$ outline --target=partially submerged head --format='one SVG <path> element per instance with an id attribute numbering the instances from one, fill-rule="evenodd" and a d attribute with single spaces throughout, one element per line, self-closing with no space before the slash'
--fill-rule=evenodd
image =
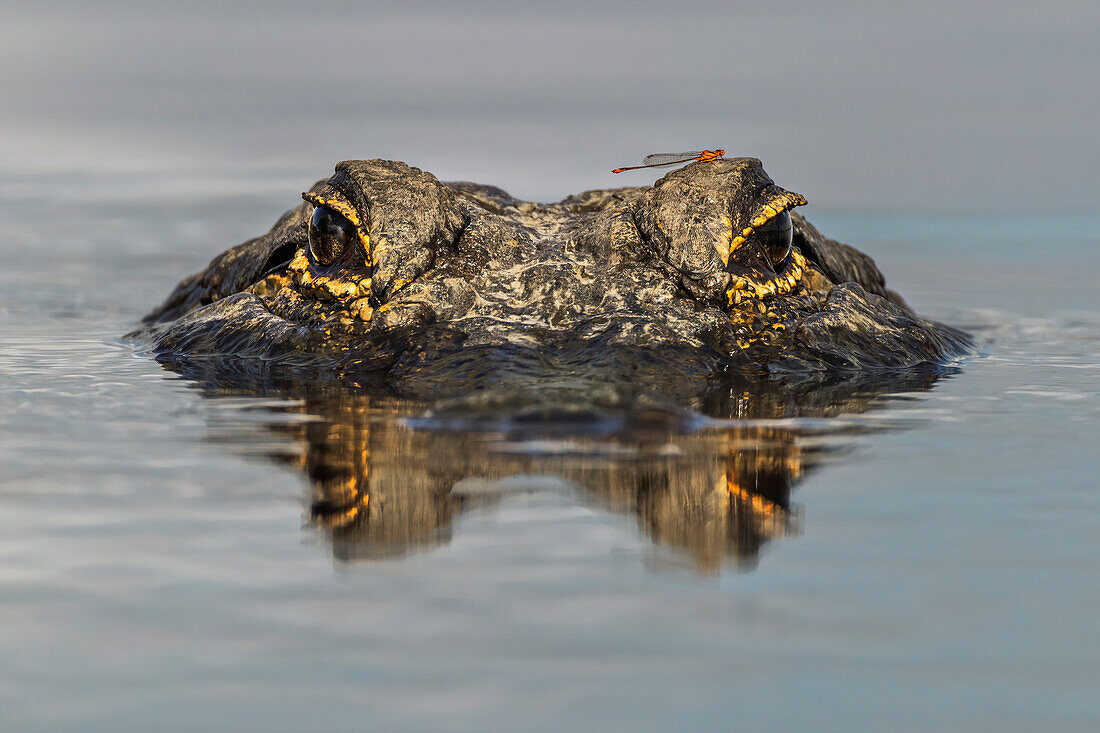
<path id="1" fill-rule="evenodd" d="M 306 203 L 286 214 L 268 234 L 229 250 L 182 284 L 148 320 L 156 349 L 180 357 L 231 355 L 297 363 L 315 359 L 344 372 L 379 372 L 397 380 L 420 381 L 456 394 L 499 383 L 530 387 L 572 374 L 590 382 L 701 379 L 732 368 L 806 370 L 901 368 L 941 362 L 967 348 L 965 335 L 916 317 L 891 290 L 870 258 L 821 234 L 791 210 L 806 203 L 805 197 L 774 185 L 758 159 L 742 158 L 700 162 L 670 173 L 650 187 L 592 191 L 550 205 L 519 201 L 498 189 L 466 183 L 443 184 L 430 174 L 392 160 L 348 161 L 302 196 Z"/>

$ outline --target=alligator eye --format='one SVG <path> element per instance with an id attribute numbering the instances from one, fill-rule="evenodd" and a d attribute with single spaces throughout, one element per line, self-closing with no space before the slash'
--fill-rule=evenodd
<path id="1" fill-rule="evenodd" d="M 793 233 L 790 214 L 784 211 L 756 229 L 755 235 L 772 264 L 777 266 L 787 257 L 791 249 Z"/>
<path id="2" fill-rule="evenodd" d="M 308 233 L 310 248 L 314 261 L 321 266 L 332 264 L 344 253 L 354 239 L 355 227 L 348 219 L 332 210 L 319 206 L 315 208 L 309 224 Z"/>

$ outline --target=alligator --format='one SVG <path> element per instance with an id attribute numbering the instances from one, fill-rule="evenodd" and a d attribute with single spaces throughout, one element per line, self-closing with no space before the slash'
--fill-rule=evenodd
<path id="1" fill-rule="evenodd" d="M 370 160 L 341 161 L 330 178 L 317 183 L 266 234 L 229 249 L 180 284 L 135 333 L 166 364 L 212 364 L 262 381 L 278 370 L 309 369 L 311 376 L 379 385 L 423 400 L 480 399 L 488 409 L 524 398 L 544 404 L 632 402 L 645 392 L 686 405 L 724 376 L 801 381 L 868 371 L 934 370 L 970 350 L 970 338 L 959 330 L 921 318 L 892 290 L 870 256 L 825 236 L 793 209 L 807 203 L 802 195 L 777 187 L 756 158 L 723 158 L 690 164 L 647 186 L 587 191 L 548 205 L 516 199 L 500 188 L 468 182 L 445 182 L 400 161 Z"/>
<path id="2" fill-rule="evenodd" d="M 341 162 L 267 233 L 221 253 L 204 270 L 182 281 L 136 332 L 162 363 L 199 383 L 211 397 L 234 394 L 274 396 L 273 409 L 307 413 L 312 419 L 273 419 L 270 429 L 290 437 L 301 453 L 272 455 L 306 474 L 310 523 L 328 536 L 337 559 L 346 560 L 400 556 L 445 544 L 459 513 L 497 501 L 517 475 L 554 475 L 600 505 L 635 515 L 642 530 L 660 544 L 686 554 L 700 572 L 713 572 L 732 556 L 742 567 L 753 565 L 764 542 L 799 531 L 800 516 L 790 490 L 818 461 L 819 448 L 802 440 L 804 419 L 861 413 L 882 403 L 882 394 L 929 389 L 971 345 L 965 332 L 918 317 L 886 283 L 871 257 L 825 236 L 794 211 L 806 198 L 776 186 L 756 158 L 697 161 L 648 186 L 588 191 L 549 205 L 522 201 L 495 187 L 465 182 L 445 183 L 405 163 L 379 160 Z M 626 462 L 544 452 L 548 436 L 599 454 L 635 456 Z M 538 451 L 500 450 L 501 445 L 522 446 L 531 438 Z"/>

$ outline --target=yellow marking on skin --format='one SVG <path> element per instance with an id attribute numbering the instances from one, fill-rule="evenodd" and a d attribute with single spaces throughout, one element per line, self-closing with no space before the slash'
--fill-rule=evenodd
<path id="1" fill-rule="evenodd" d="M 715 245 L 723 264 L 723 267 L 727 267 L 730 253 L 732 252 L 733 224 L 732 219 L 728 216 L 723 216 L 722 219 L 728 230 L 724 233 L 723 239 L 731 244 L 727 245 L 725 252 L 720 246 Z"/>
<path id="2" fill-rule="evenodd" d="M 358 287 L 356 283 L 327 279 L 322 282 L 322 287 L 332 296 L 337 299 L 342 300 L 358 295 Z"/>
<path id="3" fill-rule="evenodd" d="M 362 302 L 358 302 L 354 306 L 352 311 L 355 317 L 364 322 L 370 322 L 373 317 L 373 310 L 369 303 L 366 299 L 362 299 Z"/>
<path id="4" fill-rule="evenodd" d="M 298 249 L 288 268 L 293 271 L 299 272 L 308 269 L 309 263 L 304 249 Z"/>
<path id="5" fill-rule="evenodd" d="M 663 226 L 661 221 L 659 217 L 656 220 L 656 224 L 661 233 L 662 233 L 667 241 L 671 241 L 671 240 L 667 232 Z"/>
<path id="6" fill-rule="evenodd" d="M 386 238 L 382 237 L 377 237 L 371 250 L 369 250 L 371 258 L 371 264 L 374 266 L 378 266 L 380 262 L 381 256 L 385 254 L 388 242 Z"/>
<path id="7" fill-rule="evenodd" d="M 316 206 L 328 208 L 342 215 L 354 224 L 358 229 L 362 224 L 359 215 L 355 208 L 349 202 L 342 198 L 338 198 L 334 196 L 326 196 L 312 192 L 304 192 L 303 199 Z"/>
<path id="8" fill-rule="evenodd" d="M 793 270 L 797 272 L 797 276 L 801 277 L 804 272 L 809 265 L 809 262 L 801 252 L 794 248 L 791 253 L 793 264 Z"/>
<path id="9" fill-rule="evenodd" d="M 741 233 L 746 237 L 752 234 L 755 228 L 762 226 L 780 214 L 797 206 L 805 205 L 807 201 L 803 196 L 788 191 L 778 190 L 774 187 L 770 187 L 763 192 L 766 196 L 770 194 L 770 198 L 760 206 L 759 213 L 754 216 L 750 222 L 752 226 L 745 228 Z"/>

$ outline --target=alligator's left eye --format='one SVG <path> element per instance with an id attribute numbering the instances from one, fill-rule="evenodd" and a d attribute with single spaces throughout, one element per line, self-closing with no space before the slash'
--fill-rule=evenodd
<path id="1" fill-rule="evenodd" d="M 344 254 L 355 238 L 355 227 L 346 217 L 319 205 L 314 210 L 308 229 L 308 234 L 311 253 L 316 263 L 323 266 L 331 264 Z"/>
<path id="2" fill-rule="evenodd" d="M 755 229 L 755 236 L 762 246 L 772 264 L 777 266 L 787 257 L 791 249 L 793 238 L 792 224 L 790 214 L 785 211 Z"/>

